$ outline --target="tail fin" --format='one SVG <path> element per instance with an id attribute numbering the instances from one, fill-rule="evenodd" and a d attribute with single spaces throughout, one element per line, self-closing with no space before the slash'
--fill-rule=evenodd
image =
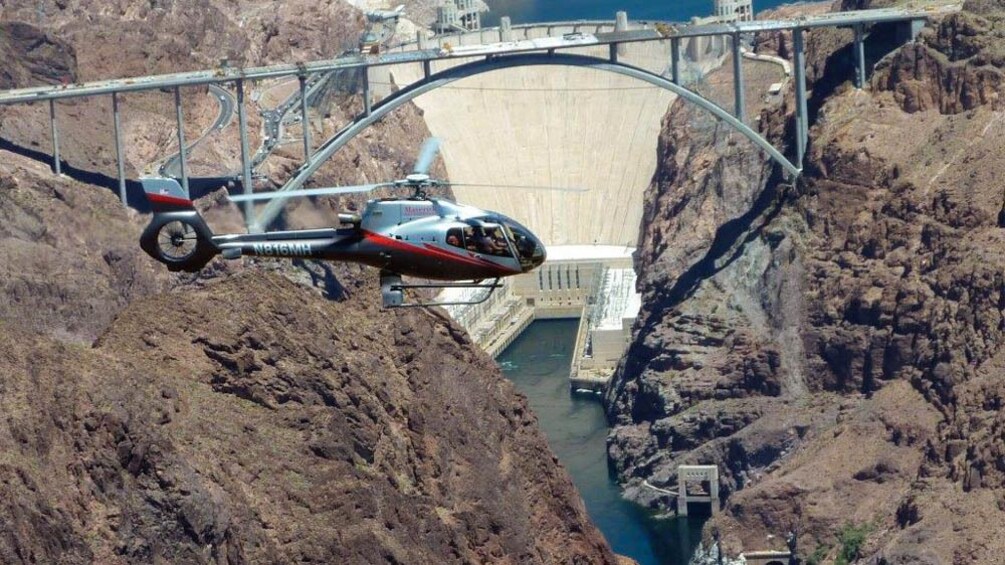
<path id="1" fill-rule="evenodd" d="M 194 210 L 194 206 L 188 195 L 176 180 L 171 178 L 141 178 L 140 181 L 152 210 L 155 213 L 180 211 L 185 210 Z"/>
<path id="2" fill-rule="evenodd" d="M 196 272 L 203 268 L 221 250 L 212 242 L 213 234 L 197 211 L 188 196 L 176 180 L 165 178 L 143 178 L 141 182 L 154 214 L 151 222 L 140 237 L 140 247 L 153 258 L 165 264 L 170 271 L 181 271 Z"/>

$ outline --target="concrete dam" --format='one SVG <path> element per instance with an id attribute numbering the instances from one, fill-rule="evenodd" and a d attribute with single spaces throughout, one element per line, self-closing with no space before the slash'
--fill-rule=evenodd
<path id="1" fill-rule="evenodd" d="M 548 246 L 548 261 L 536 272 L 506 280 L 503 287 L 483 304 L 447 308 L 487 352 L 496 356 L 536 318 L 580 318 L 580 324 L 570 374 L 572 388 L 602 391 L 629 341 L 631 328 L 640 306 L 632 262 L 643 209 L 643 197 L 656 168 L 656 150 L 663 117 L 676 97 L 672 92 L 626 77 L 592 69 L 545 66 L 513 68 L 471 77 L 416 98 L 429 128 L 443 142 L 442 153 L 451 181 L 462 183 L 586 189 L 582 192 L 515 188 L 453 187 L 458 200 L 512 216 L 532 229 Z M 517 40 L 614 31 L 614 23 L 585 25 L 541 25 L 499 30 L 484 30 L 420 40 L 460 54 L 466 48 L 507 38 Z M 618 60 L 669 77 L 671 47 L 669 41 L 619 45 Z M 697 40 L 688 44 L 681 65 L 681 78 L 690 83 L 722 61 L 723 44 Z M 373 84 L 405 86 L 423 78 L 422 67 L 401 66 L 371 78 Z M 449 291 L 444 300 L 473 300 L 477 292 Z M 432 73 L 470 60 L 457 59 L 432 64 Z M 605 46 L 573 50 L 584 55 L 606 56 Z"/>

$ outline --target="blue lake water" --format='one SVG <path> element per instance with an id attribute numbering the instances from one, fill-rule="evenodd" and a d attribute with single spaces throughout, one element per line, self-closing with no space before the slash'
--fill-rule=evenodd
<path id="1" fill-rule="evenodd" d="M 579 320 L 543 320 L 535 322 L 497 358 L 504 373 L 528 398 L 552 450 L 571 475 L 584 500 L 591 518 L 603 533 L 615 552 L 631 557 L 643 565 L 685 565 L 700 539 L 703 517 L 692 516 L 687 518 L 659 519 L 645 509 L 622 498 L 616 482 L 608 475 L 605 441 L 608 428 L 601 403 L 592 396 L 570 395 L 568 381 L 569 367 Z"/>
<path id="2" fill-rule="evenodd" d="M 564 21 L 581 19 L 594 20 L 614 20 L 615 11 L 626 10 L 629 18 L 636 20 L 687 21 L 693 16 L 707 16 L 712 14 L 712 0 L 673 0 L 665 1 L 643 0 L 485 0 L 492 11 L 483 18 L 483 26 L 497 26 L 500 17 L 509 15 L 514 24 L 545 21 Z M 754 12 L 778 6 L 786 2 L 775 0 L 754 0 Z"/>

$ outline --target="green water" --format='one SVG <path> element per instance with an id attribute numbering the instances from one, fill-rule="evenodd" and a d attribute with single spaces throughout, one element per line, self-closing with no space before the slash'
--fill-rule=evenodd
<path id="1" fill-rule="evenodd" d="M 568 372 L 579 320 L 544 320 L 535 322 L 510 346 L 497 359 L 504 372 L 528 398 L 553 451 L 571 475 L 583 498 L 591 518 L 605 536 L 615 552 L 631 557 L 643 565 L 682 565 L 687 563 L 700 540 L 703 517 L 658 519 L 645 509 L 622 498 L 616 483 L 609 477 L 605 448 L 607 426 L 601 403 L 591 395 L 569 395 Z"/>

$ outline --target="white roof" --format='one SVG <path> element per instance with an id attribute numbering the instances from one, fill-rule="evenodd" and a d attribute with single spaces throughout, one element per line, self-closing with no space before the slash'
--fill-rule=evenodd
<path id="1" fill-rule="evenodd" d="M 636 275 L 633 269 L 608 269 L 605 273 L 604 279 L 599 293 L 598 312 L 595 326 L 591 329 L 602 330 L 620 330 L 623 325 L 623 320 L 636 318 L 641 307 L 641 298 L 635 289 Z"/>

